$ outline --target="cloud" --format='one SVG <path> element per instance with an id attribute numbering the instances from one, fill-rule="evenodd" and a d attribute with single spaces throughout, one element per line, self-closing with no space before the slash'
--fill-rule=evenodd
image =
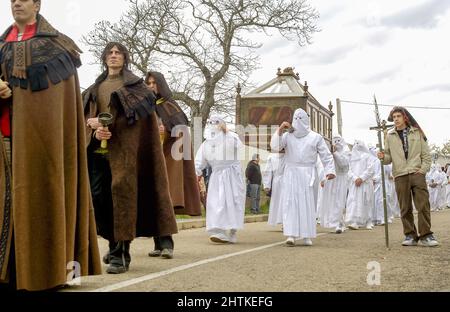
<path id="1" fill-rule="evenodd" d="M 375 83 L 379 83 L 385 80 L 392 80 L 398 73 L 401 70 L 401 66 L 396 66 L 396 67 L 380 72 L 371 75 L 362 80 L 362 82 L 368 84 Z"/>
<path id="2" fill-rule="evenodd" d="M 288 42 L 289 41 L 285 38 L 280 36 L 276 37 L 272 35 L 268 36 L 269 37 L 264 38 L 264 42 L 262 47 L 260 51 L 263 53 L 269 54 L 280 48 L 282 49 Z"/>
<path id="3" fill-rule="evenodd" d="M 446 12 L 450 7 L 450 1 L 446 0 L 429 0 L 419 5 L 405 9 L 401 11 L 381 19 L 381 24 L 385 26 L 393 27 L 406 28 L 432 28 L 436 27 L 439 20 L 439 17 L 446 13 Z"/>
<path id="4" fill-rule="evenodd" d="M 337 75 L 334 75 L 323 79 L 318 82 L 319 85 L 323 86 L 327 86 L 332 85 L 339 82 L 342 82 L 342 78 L 341 77 Z"/>
<path id="5" fill-rule="evenodd" d="M 309 51 L 301 56 L 305 62 L 309 62 L 309 64 L 316 65 L 329 65 L 346 58 L 353 50 L 357 46 L 353 44 L 342 46 L 332 49 L 320 51 L 316 53 L 313 53 Z"/>
<path id="6" fill-rule="evenodd" d="M 397 96 L 390 99 L 390 102 L 396 103 L 396 102 L 405 100 L 405 99 L 414 95 L 416 95 L 428 92 L 450 92 L 450 84 L 440 83 L 438 84 L 434 84 L 428 85 L 418 89 L 410 91 L 410 92 Z"/>
<path id="7" fill-rule="evenodd" d="M 365 40 L 366 43 L 372 46 L 376 46 L 378 47 L 382 46 L 388 42 L 391 38 L 392 37 L 392 33 L 386 30 L 381 30 L 383 31 L 376 31 L 367 36 Z"/>
<path id="8" fill-rule="evenodd" d="M 450 92 L 450 84 L 446 84 L 442 83 L 443 84 L 435 84 L 427 86 L 424 87 L 417 90 L 414 94 L 420 93 L 433 91 L 444 92 Z"/>
<path id="9" fill-rule="evenodd" d="M 341 13 L 347 9 L 346 5 L 342 3 L 335 3 L 334 5 L 330 6 L 328 0 L 325 9 L 320 10 L 320 16 L 319 23 L 327 22 L 334 19 L 336 17 Z"/>
<path id="10" fill-rule="evenodd" d="M 349 116 L 343 115 L 343 135 L 346 142 L 350 144 L 354 144 L 355 139 L 361 140 L 366 143 L 366 145 L 370 144 L 375 145 L 377 142 L 377 132 L 369 129 L 372 127 L 376 126 L 376 125 L 375 113 L 371 110 L 357 115 Z"/>

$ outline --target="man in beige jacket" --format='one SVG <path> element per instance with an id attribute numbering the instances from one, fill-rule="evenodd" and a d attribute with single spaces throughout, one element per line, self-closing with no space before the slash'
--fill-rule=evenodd
<path id="1" fill-rule="evenodd" d="M 387 165 L 393 163 L 393 175 L 395 179 L 395 187 L 399 202 L 405 238 L 402 244 L 404 246 L 417 246 L 419 239 L 422 246 L 433 247 L 439 245 L 431 231 L 431 215 L 430 210 L 429 195 L 425 178 L 425 174 L 429 171 L 431 164 L 431 157 L 426 137 L 422 130 L 410 113 L 404 107 L 395 107 L 391 112 L 388 120 L 395 123 L 395 128 L 389 132 L 385 140 L 385 149 L 384 153 L 378 153 L 378 157 Z M 414 223 L 412 199 L 418 212 L 418 232 Z"/>

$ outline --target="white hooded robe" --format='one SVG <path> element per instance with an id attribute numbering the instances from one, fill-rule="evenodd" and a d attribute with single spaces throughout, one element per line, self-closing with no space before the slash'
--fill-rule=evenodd
<path id="1" fill-rule="evenodd" d="M 438 166 L 434 164 L 433 163 L 429 172 L 428 172 L 426 176 L 426 180 L 428 185 L 429 194 L 430 206 L 431 211 L 437 211 L 439 210 L 440 200 L 439 196 L 440 194 L 440 186 L 443 183 L 442 178 L 437 167 Z M 433 183 L 434 183 L 438 184 L 434 187 L 432 187 Z"/>
<path id="2" fill-rule="evenodd" d="M 318 210 L 322 228 L 335 228 L 343 226 L 343 216 L 345 211 L 349 182 L 348 176 L 350 156 L 350 152 L 343 138 L 337 136 L 333 138 L 333 145 L 336 146 L 336 150 L 333 154 L 336 172 L 336 179 L 327 181 L 323 176 L 321 181 L 324 181 L 324 186 L 321 190 L 321 199 Z"/>
<path id="3" fill-rule="evenodd" d="M 335 174 L 334 163 L 333 157 L 327 146 L 323 137 L 317 133 L 310 130 L 309 118 L 305 111 L 299 109 L 294 113 L 293 128 L 296 130 L 291 133 L 285 133 L 280 137 L 277 132 L 273 136 L 271 142 L 271 148 L 276 151 L 285 150 L 285 168 L 281 184 L 282 184 L 281 196 L 282 200 L 281 204 L 281 208 L 283 212 L 283 225 L 284 235 L 288 237 L 303 238 L 316 238 L 316 195 L 313 190 L 317 179 L 316 161 L 318 154 L 323 164 L 325 175 L 331 174 Z"/>
<path id="4" fill-rule="evenodd" d="M 282 187 L 281 182 L 284 170 L 285 162 L 284 157 L 284 153 L 272 153 L 267 160 L 266 167 L 263 173 L 263 181 L 264 189 L 268 189 L 271 190 L 271 194 L 269 211 L 268 224 L 272 226 L 275 226 L 283 223 L 283 216 L 281 206 L 281 191 Z"/>
<path id="5" fill-rule="evenodd" d="M 365 226 L 371 224 L 372 218 L 371 213 L 374 202 L 374 186 L 372 180 L 374 176 L 373 159 L 364 142 L 357 140 L 356 139 L 352 152 L 350 161 L 349 174 L 350 181 L 349 192 L 347 200 L 347 204 L 345 222 L 349 225 L 355 224 L 359 226 Z M 355 181 L 359 178 L 363 179 L 363 184 L 359 187 L 356 186 Z"/>
<path id="6" fill-rule="evenodd" d="M 213 169 L 210 177 L 207 197 L 206 212 L 206 230 L 214 235 L 217 231 L 242 229 L 244 225 L 245 203 L 245 186 L 241 164 L 238 157 L 240 149 L 242 149 L 243 145 L 237 134 L 229 131 L 225 133 L 222 131 L 212 131 L 215 133 L 213 137 L 204 141 L 197 152 L 195 160 L 196 174 L 201 177 L 202 171 L 209 165 Z"/>
<path id="7" fill-rule="evenodd" d="M 374 171 L 374 175 L 372 179 L 374 184 L 374 205 L 372 213 L 372 222 L 375 224 L 385 224 L 384 213 L 383 197 L 382 182 L 382 176 L 381 172 L 382 168 L 380 160 L 377 157 L 377 152 L 378 152 L 376 148 L 373 147 L 369 149 L 372 156 L 373 162 Z"/>

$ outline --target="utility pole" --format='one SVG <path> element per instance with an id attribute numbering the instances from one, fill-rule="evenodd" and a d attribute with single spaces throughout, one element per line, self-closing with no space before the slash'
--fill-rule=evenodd
<path id="1" fill-rule="evenodd" d="M 337 113 L 337 120 L 338 132 L 341 137 L 343 137 L 343 133 L 342 128 L 343 124 L 342 119 L 341 100 L 338 98 L 336 99 Z"/>

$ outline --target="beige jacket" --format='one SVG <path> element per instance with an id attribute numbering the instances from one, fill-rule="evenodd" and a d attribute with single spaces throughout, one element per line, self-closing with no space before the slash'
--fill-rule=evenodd
<path id="1" fill-rule="evenodd" d="M 423 136 L 417 128 L 411 127 L 407 136 L 409 148 L 408 159 L 405 158 L 405 154 L 403 149 L 403 145 L 399 135 L 395 129 L 389 131 L 385 140 L 385 153 L 384 164 L 387 165 L 391 163 L 393 164 L 393 173 L 394 177 L 398 177 L 414 173 L 419 172 L 425 175 L 430 169 L 431 165 L 431 154 L 427 143 L 424 139 Z"/>

